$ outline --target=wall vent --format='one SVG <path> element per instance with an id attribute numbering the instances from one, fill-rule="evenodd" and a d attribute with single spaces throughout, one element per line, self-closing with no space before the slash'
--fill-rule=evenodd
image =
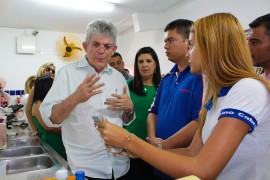
<path id="1" fill-rule="evenodd" d="M 36 50 L 35 43 L 35 38 L 30 36 L 20 36 L 18 37 L 17 38 L 17 53 L 28 54 L 34 54 Z"/>

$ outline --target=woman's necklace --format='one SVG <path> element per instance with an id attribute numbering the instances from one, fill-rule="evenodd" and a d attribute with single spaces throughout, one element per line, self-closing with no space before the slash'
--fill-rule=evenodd
<path id="1" fill-rule="evenodd" d="M 147 92 L 147 88 L 144 88 L 144 93 L 146 93 Z"/>

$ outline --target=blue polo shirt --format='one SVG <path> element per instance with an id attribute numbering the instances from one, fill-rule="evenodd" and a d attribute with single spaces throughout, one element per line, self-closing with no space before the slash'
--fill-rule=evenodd
<path id="1" fill-rule="evenodd" d="M 156 94 L 155 99 L 149 111 L 150 112 L 155 113 L 158 117 L 156 127 L 156 136 L 165 139 L 169 137 L 175 133 L 180 129 L 193 120 L 197 120 L 201 106 L 202 102 L 203 86 L 202 75 L 191 74 L 189 65 L 183 72 L 181 72 L 177 78 L 178 67 L 176 64 L 167 75 L 161 81 Z"/>

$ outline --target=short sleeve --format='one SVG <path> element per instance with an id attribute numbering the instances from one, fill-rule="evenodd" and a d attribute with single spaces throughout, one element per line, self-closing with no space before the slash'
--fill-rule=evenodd
<path id="1" fill-rule="evenodd" d="M 221 104 L 221 112 L 219 116 L 219 119 L 223 117 L 233 117 L 237 119 L 241 120 L 247 123 L 251 127 L 250 132 L 252 132 L 260 122 L 264 120 L 266 115 L 268 114 L 267 110 L 269 109 L 265 108 L 269 106 L 269 93 L 264 84 L 257 80 L 249 78 L 246 78 L 241 80 L 233 86 L 226 96 Z"/>

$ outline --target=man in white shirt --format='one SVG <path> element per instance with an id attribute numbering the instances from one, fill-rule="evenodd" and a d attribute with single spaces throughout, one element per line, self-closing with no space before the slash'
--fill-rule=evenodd
<path id="1" fill-rule="evenodd" d="M 125 156 L 115 156 L 111 153 L 96 129 L 92 117 L 95 113 L 100 113 L 106 116 L 109 121 L 120 126 L 127 124 L 132 121 L 134 117 L 132 101 L 130 99 L 126 81 L 120 72 L 112 68 L 107 64 L 113 54 L 117 48 L 116 43 L 116 36 L 117 32 L 116 28 L 111 22 L 103 20 L 97 20 L 92 22 L 88 25 L 86 37 L 85 41 L 83 45 L 86 55 L 81 61 L 77 61 L 68 64 L 59 70 L 52 87 L 41 105 L 40 109 L 43 119 L 48 126 L 53 126 L 53 124 L 61 124 L 62 130 L 62 138 L 66 150 L 68 162 L 73 173 L 78 170 L 85 171 L 86 176 L 90 179 L 115 179 L 113 178 L 125 179 L 123 175 L 126 174 L 129 168 L 129 158 Z"/>

